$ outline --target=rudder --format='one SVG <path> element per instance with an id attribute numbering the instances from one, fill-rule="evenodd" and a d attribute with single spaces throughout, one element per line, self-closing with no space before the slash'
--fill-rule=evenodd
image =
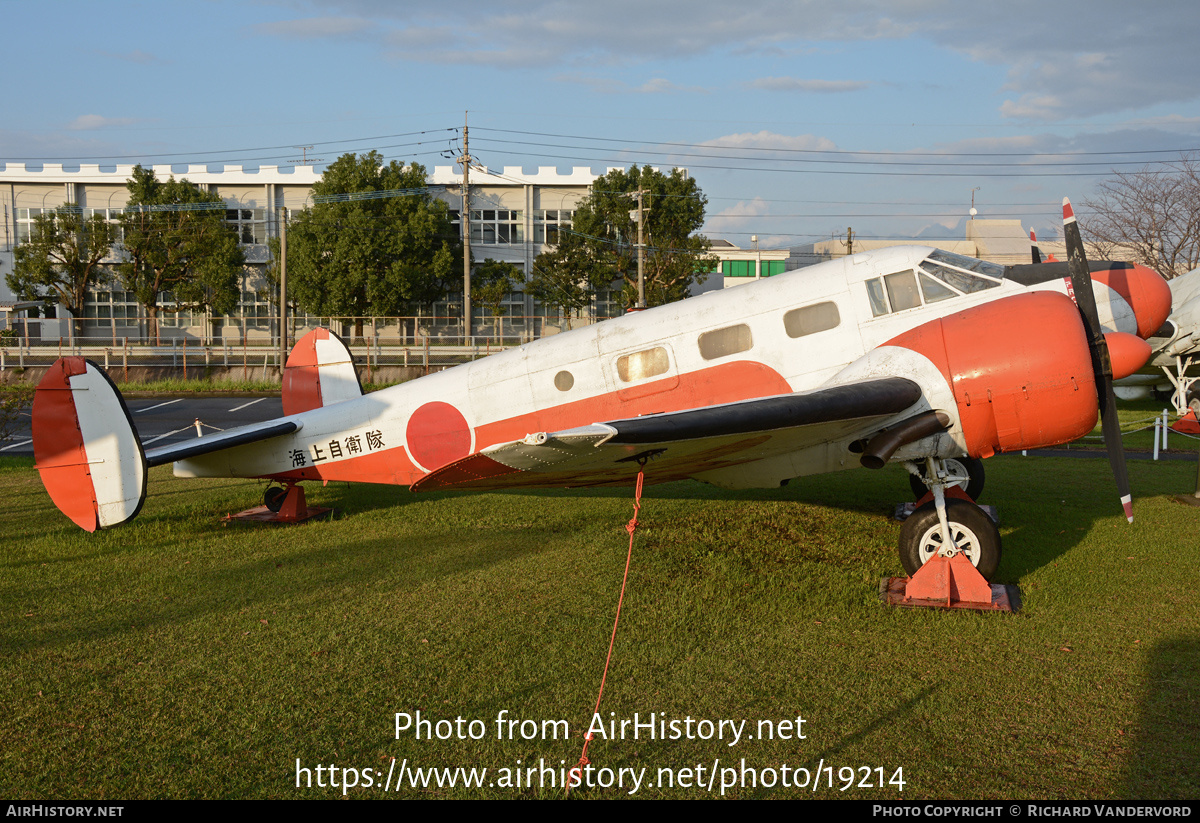
<path id="1" fill-rule="evenodd" d="M 288 356 L 282 383 L 282 401 L 284 415 L 292 415 L 362 396 L 362 391 L 350 352 L 339 336 L 328 329 L 317 328 L 304 335 L 295 345 Z"/>

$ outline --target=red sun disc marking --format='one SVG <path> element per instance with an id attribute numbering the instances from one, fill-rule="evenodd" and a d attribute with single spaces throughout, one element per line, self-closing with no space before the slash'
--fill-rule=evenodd
<path id="1" fill-rule="evenodd" d="M 411 416 L 407 425 L 406 434 L 409 454 L 424 469 L 431 471 L 455 460 L 468 456 L 471 448 L 471 430 L 465 418 L 454 406 L 443 402 L 430 402 L 419 407 Z"/>

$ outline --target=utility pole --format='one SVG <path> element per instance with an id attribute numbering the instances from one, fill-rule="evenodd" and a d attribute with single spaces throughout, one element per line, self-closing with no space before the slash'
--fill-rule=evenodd
<path id="1" fill-rule="evenodd" d="M 848 227 L 846 233 L 846 241 L 841 241 L 846 248 L 846 256 L 849 256 L 853 254 L 853 232 L 852 227 Z"/>
<path id="2" fill-rule="evenodd" d="M 472 159 L 469 153 L 467 118 L 468 113 L 464 111 L 463 152 L 457 160 L 461 165 L 463 173 L 461 217 L 463 246 L 464 311 L 464 345 L 469 345 L 472 334 L 471 274 L 470 227 L 469 170 Z"/>
<path id="3" fill-rule="evenodd" d="M 645 257 L 644 222 L 644 210 L 643 196 L 652 193 L 648 190 L 638 188 L 634 193 L 637 197 L 637 213 L 638 235 L 637 245 L 638 251 L 637 261 L 638 267 L 638 299 L 637 308 L 642 309 L 646 308 L 644 281 Z"/>
<path id="4" fill-rule="evenodd" d="M 287 243 L 286 239 L 287 207 L 281 207 L 280 234 L 280 336 L 280 373 L 282 378 L 289 348 L 288 341 L 287 294 L 286 277 L 286 253 Z"/>

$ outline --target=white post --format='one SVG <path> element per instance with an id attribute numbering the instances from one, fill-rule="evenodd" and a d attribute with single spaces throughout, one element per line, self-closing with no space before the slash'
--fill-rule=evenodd
<path id="1" fill-rule="evenodd" d="M 1154 435 L 1152 455 L 1152 459 L 1156 461 L 1159 459 L 1159 444 L 1160 446 L 1159 430 L 1161 422 L 1160 418 L 1156 417 L 1154 420 Z"/>
<path id="2" fill-rule="evenodd" d="M 1162 415 L 1162 450 L 1165 452 L 1168 448 L 1168 437 L 1169 423 L 1168 410 L 1164 408 Z"/>

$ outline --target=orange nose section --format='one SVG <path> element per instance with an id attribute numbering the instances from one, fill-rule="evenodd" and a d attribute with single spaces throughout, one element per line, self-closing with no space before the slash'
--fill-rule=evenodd
<path id="1" fill-rule="evenodd" d="M 1117 268 L 1093 273 L 1093 279 L 1105 284 L 1120 294 L 1132 308 L 1137 319 L 1137 335 L 1144 340 L 1161 328 L 1171 311 L 1171 292 L 1165 280 L 1153 270 L 1140 265 L 1133 265 L 1127 268 Z"/>
<path id="2" fill-rule="evenodd" d="M 1120 332 L 1106 333 L 1104 337 L 1109 350 L 1112 368 L 1112 375 L 1114 379 L 1120 379 L 1132 375 L 1148 361 L 1152 353 L 1151 347 L 1145 340 L 1130 334 Z"/>

